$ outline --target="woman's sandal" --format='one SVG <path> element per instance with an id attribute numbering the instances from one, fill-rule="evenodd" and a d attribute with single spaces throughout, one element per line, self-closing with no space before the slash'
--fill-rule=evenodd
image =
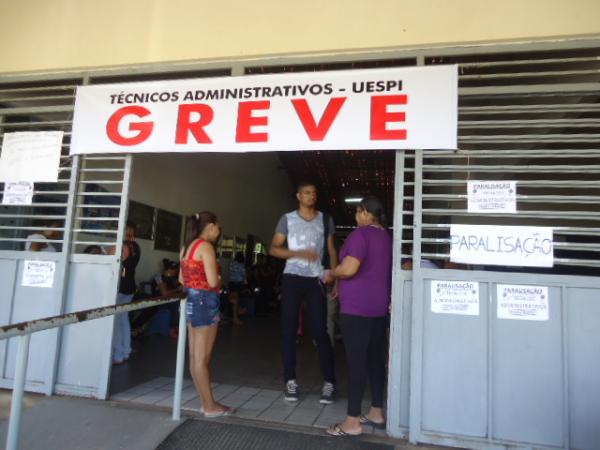
<path id="1" fill-rule="evenodd" d="M 367 425 L 372 426 L 377 429 L 385 430 L 386 428 L 386 423 L 384 422 L 380 423 L 371 421 L 366 415 L 361 415 L 359 418 L 360 423 L 363 425 Z"/>
<path id="2" fill-rule="evenodd" d="M 205 412 L 201 407 L 200 411 L 204 416 L 206 418 L 210 419 L 214 418 L 225 417 L 230 415 L 234 412 L 232 408 L 227 407 L 226 409 L 220 411 L 212 412 Z"/>
<path id="3" fill-rule="evenodd" d="M 347 432 L 341 428 L 340 424 L 334 424 L 333 426 L 329 427 L 326 431 L 326 433 L 332 436 L 340 437 L 345 436 L 358 436 L 362 434 L 362 432 L 360 433 L 351 433 Z"/>

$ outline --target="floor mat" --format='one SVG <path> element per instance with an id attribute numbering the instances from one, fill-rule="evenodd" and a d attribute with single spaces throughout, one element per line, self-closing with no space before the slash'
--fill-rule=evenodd
<path id="1" fill-rule="evenodd" d="M 332 437 L 307 434 L 291 431 L 260 428 L 243 425 L 189 419 L 171 433 L 157 448 L 157 450 L 185 450 L 189 449 L 218 450 L 254 449 L 267 450 L 308 450 L 325 449 L 348 450 L 393 450 L 394 446 L 378 443 L 368 442 L 359 437 Z"/>

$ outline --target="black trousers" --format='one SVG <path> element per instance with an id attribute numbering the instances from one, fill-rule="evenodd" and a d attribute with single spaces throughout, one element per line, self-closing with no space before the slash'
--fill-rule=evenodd
<path id="1" fill-rule="evenodd" d="M 385 378 L 385 363 L 384 359 L 385 349 L 385 333 L 387 322 L 387 317 L 369 317 L 340 314 L 340 326 L 345 346 L 348 369 L 348 402 L 347 415 L 354 417 L 360 416 L 362 399 L 368 378 L 370 383 L 372 402 L 373 407 L 383 408 L 383 398 Z"/>
<path id="2" fill-rule="evenodd" d="M 294 275 L 284 274 L 282 278 L 282 314 L 282 354 L 284 370 L 284 381 L 286 382 L 292 379 L 296 379 L 296 333 L 298 328 L 300 307 L 305 302 L 305 322 L 309 325 L 311 333 L 316 342 L 319 356 L 321 370 L 325 381 L 335 383 L 335 372 L 332 346 L 327 333 L 326 324 L 327 307 L 324 289 L 318 278 L 313 278 Z"/>

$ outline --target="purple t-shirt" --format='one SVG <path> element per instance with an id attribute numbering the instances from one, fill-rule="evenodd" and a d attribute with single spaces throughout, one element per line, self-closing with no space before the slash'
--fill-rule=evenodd
<path id="1" fill-rule="evenodd" d="M 341 313 L 345 314 L 372 317 L 381 317 L 387 315 L 391 297 L 392 245 L 392 239 L 388 231 L 374 226 L 364 226 L 356 229 L 348 236 L 340 252 L 340 262 L 347 256 L 352 256 L 360 261 L 359 269 L 353 277 L 346 279 L 340 279 L 340 303 Z"/>

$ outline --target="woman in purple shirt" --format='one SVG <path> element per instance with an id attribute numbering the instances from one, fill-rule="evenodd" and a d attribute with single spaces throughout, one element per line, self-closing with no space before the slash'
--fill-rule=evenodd
<path id="1" fill-rule="evenodd" d="M 361 434 L 363 424 L 385 429 L 385 419 L 383 415 L 383 396 L 385 377 L 385 363 L 384 359 L 386 323 L 391 296 L 392 239 L 385 226 L 385 216 L 382 203 L 376 197 L 366 197 L 358 205 L 355 217 L 358 227 L 347 238 L 340 252 L 341 263 L 334 269 L 324 274 L 325 281 L 329 282 L 334 278 L 339 278 L 340 310 L 340 324 L 346 352 L 349 379 L 347 416 L 344 421 L 327 429 L 328 433 L 335 436 L 356 435 Z M 361 403 L 368 377 L 370 382 L 372 405 L 367 415 L 361 415 Z"/>

